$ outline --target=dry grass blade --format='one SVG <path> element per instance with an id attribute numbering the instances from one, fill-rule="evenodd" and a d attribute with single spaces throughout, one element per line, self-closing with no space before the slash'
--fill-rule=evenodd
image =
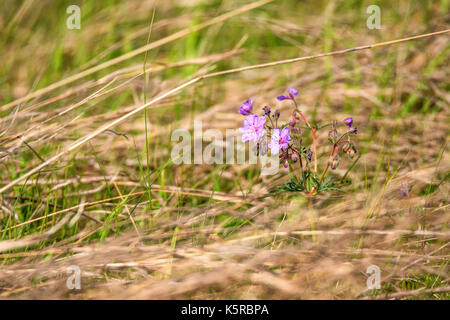
<path id="1" fill-rule="evenodd" d="M 24 5 L 13 3 L 0 12 L 0 26 L 5 21 L 0 54 L 5 67 L 0 76 L 0 139 L 0 298 L 34 299 L 152 299 L 448 299 L 450 233 L 448 229 L 450 157 L 448 147 L 449 94 L 449 26 L 444 2 L 383 3 L 381 32 L 365 25 L 365 2 L 324 1 L 313 4 L 294 0 L 245 2 L 173 1 L 82 2 L 83 18 L 80 30 L 70 30 L 63 24 L 64 3 L 28 0 Z M 262 163 L 254 164 L 247 148 L 241 165 L 238 129 L 246 118 L 236 113 L 240 104 L 250 98 L 253 102 L 253 114 L 261 115 L 263 105 L 271 108 L 271 125 L 280 129 L 287 127 L 294 110 L 302 110 L 300 130 L 291 137 L 302 161 L 291 162 L 292 172 L 281 163 L 275 175 L 262 175 Z M 346 131 L 351 116 L 359 134 L 349 137 L 358 149 L 347 157 L 345 149 L 329 141 L 329 126 Z M 179 128 L 185 132 L 182 142 L 191 142 L 190 161 L 174 162 Z M 68 266 L 80 266 L 82 290 L 68 290 L 66 283 Z M 372 289 L 368 282 L 373 265 L 379 268 L 380 289 Z M 339 166 L 325 172 L 332 147 L 341 156 Z M 297 91 L 296 100 L 279 101 L 278 95 Z M 318 185 L 316 196 L 299 190 L 311 190 Z M 295 173 L 304 186 L 293 183 Z M 205 160 L 209 155 L 217 159 L 214 164 Z"/>
<path id="2" fill-rule="evenodd" d="M 179 92 L 183 89 L 192 85 L 200 80 L 222 75 L 254 69 L 262 68 L 301 61 L 341 54 L 358 50 L 368 49 L 378 47 L 395 44 L 407 41 L 429 37 L 450 32 L 450 28 L 442 31 L 421 35 L 385 42 L 359 47 L 311 56 L 285 60 L 261 65 L 257 65 L 209 74 L 192 79 L 158 96 L 147 103 L 139 107 L 119 118 L 111 122 L 104 125 L 70 145 L 67 149 L 52 157 L 40 165 L 27 172 L 27 173 L 8 184 L 0 189 L 0 194 L 1 194 L 34 174 L 45 167 L 59 159 L 64 155 L 74 150 L 106 130 L 111 128 L 143 110 L 167 97 Z"/>
<path id="3" fill-rule="evenodd" d="M 109 60 L 101 64 L 76 74 L 42 89 L 36 91 L 0 107 L 0 112 L 9 108 L 28 101 L 29 100 L 40 96 L 92 74 L 127 60 L 138 55 L 166 44 L 186 36 L 189 34 L 219 23 L 250 10 L 257 8 L 273 1 L 274 0 L 261 0 L 241 7 L 197 25 L 180 31 L 172 35 L 139 48 L 114 59 Z"/>

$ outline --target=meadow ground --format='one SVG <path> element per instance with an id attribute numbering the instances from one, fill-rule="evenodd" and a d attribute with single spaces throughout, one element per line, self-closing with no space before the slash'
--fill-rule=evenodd
<path id="1" fill-rule="evenodd" d="M 450 88 L 449 33 L 375 48 L 200 79 L 175 92 L 167 93 L 189 80 L 215 72 L 339 50 L 450 29 L 449 0 L 433 1 L 320 1 L 268 0 L 258 1 L 113 1 L 6 0 L 0 2 L 0 298 L 220 299 L 449 299 L 449 157 L 448 153 Z M 258 109 L 267 104 L 280 110 L 283 122 L 288 120 L 290 106 L 274 98 L 291 87 L 298 88 L 300 108 L 314 125 L 353 116 L 359 131 L 356 140 L 359 155 L 353 161 L 346 159 L 329 176 L 340 180 L 345 174 L 348 182 L 341 190 L 312 195 L 302 192 L 271 192 L 290 178 L 286 168 L 274 175 L 261 176 L 259 165 L 212 164 L 176 165 L 171 161 L 171 133 L 178 128 L 192 129 L 194 120 L 203 121 L 203 129 L 239 129 L 244 118 L 236 112 L 243 101 L 252 96 Z M 381 8 L 381 29 L 368 29 L 366 8 L 375 3 Z M 81 29 L 67 29 L 67 7 L 74 4 L 81 8 Z M 319 171 L 326 165 L 329 149 L 326 130 L 318 135 Z M 67 288 L 68 267 L 77 266 L 81 271 L 81 290 Z M 375 265 L 380 269 L 381 289 L 367 289 L 368 267 Z"/>

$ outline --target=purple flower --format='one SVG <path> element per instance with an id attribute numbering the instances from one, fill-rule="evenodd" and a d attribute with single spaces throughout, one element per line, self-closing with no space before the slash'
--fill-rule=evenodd
<path id="1" fill-rule="evenodd" d="M 311 161 L 313 154 L 311 150 L 312 149 L 308 149 L 307 154 L 308 160 Z"/>
<path id="2" fill-rule="evenodd" d="M 266 106 L 262 109 L 264 111 L 264 115 L 269 116 L 271 112 L 271 111 L 270 107 Z"/>
<path id="3" fill-rule="evenodd" d="M 267 119 L 263 116 L 259 117 L 256 115 L 248 115 L 244 123 L 242 128 L 239 128 L 239 131 L 243 134 L 242 136 L 242 140 L 243 142 L 250 141 L 258 142 L 264 134 L 264 125 Z"/>
<path id="4" fill-rule="evenodd" d="M 353 123 L 353 117 L 348 117 L 344 119 L 343 122 L 344 124 L 348 126 L 348 128 L 352 128 L 351 127 Z"/>
<path id="5" fill-rule="evenodd" d="M 286 99 L 290 99 L 290 96 L 288 95 L 280 95 L 282 96 L 278 96 L 277 99 L 279 101 L 285 100 Z"/>
<path id="6" fill-rule="evenodd" d="M 290 88 L 289 90 L 289 94 L 287 95 L 282 95 L 277 97 L 277 100 L 281 101 L 287 99 L 294 99 L 298 94 L 298 90 L 293 88 Z"/>
<path id="7" fill-rule="evenodd" d="M 253 100 L 251 99 L 249 99 L 243 103 L 240 108 L 238 112 L 243 115 L 247 115 L 251 114 L 253 105 Z"/>
<path id="8" fill-rule="evenodd" d="M 271 140 L 271 141 L 268 146 L 271 148 L 272 154 L 279 154 L 280 149 L 286 149 L 288 148 L 288 144 L 291 139 L 289 135 L 290 131 L 288 127 L 286 127 L 281 130 L 277 128 L 274 129 L 272 133 Z"/>

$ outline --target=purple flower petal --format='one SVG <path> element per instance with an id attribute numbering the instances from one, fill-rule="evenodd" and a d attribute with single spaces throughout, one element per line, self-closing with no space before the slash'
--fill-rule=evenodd
<path id="1" fill-rule="evenodd" d="M 309 161 L 311 161 L 313 154 L 311 150 L 312 149 L 308 149 L 307 156 Z"/>
<path id="2" fill-rule="evenodd" d="M 253 100 L 251 99 L 249 99 L 243 103 L 240 108 L 238 112 L 243 115 L 247 115 L 251 114 L 253 105 Z"/>
<path id="3" fill-rule="evenodd" d="M 344 119 L 343 122 L 346 126 L 347 125 L 350 129 L 353 123 L 353 117 L 348 117 Z"/>
<path id="4" fill-rule="evenodd" d="M 275 128 L 272 133 L 271 137 L 271 141 L 268 145 L 268 146 L 271 150 L 272 154 L 279 154 L 280 147 L 279 143 L 280 135 L 280 129 L 276 128 Z"/>
<path id="5" fill-rule="evenodd" d="M 290 135 L 289 137 L 290 131 L 288 127 L 286 127 L 282 129 L 280 135 L 280 140 L 279 142 L 282 149 L 286 149 L 288 148 L 288 144 L 291 139 Z"/>
<path id="6" fill-rule="evenodd" d="M 278 96 L 277 99 L 279 101 L 285 100 L 286 99 L 290 99 L 290 96 L 288 95 L 280 95 L 282 96 Z"/>
<path id="7" fill-rule="evenodd" d="M 289 140 L 290 142 L 291 138 L 289 135 L 290 131 L 288 127 L 286 127 L 281 130 L 277 128 L 274 129 L 272 133 L 271 140 L 271 141 L 268 145 L 272 152 L 272 154 L 279 154 L 280 150 L 282 149 L 284 150 L 288 148 Z"/>
<path id="8" fill-rule="evenodd" d="M 256 115 L 249 115 L 244 122 L 243 127 L 238 130 L 243 134 L 242 136 L 242 140 L 243 142 L 250 141 L 258 142 L 264 134 L 264 126 L 266 121 L 266 117 L 263 116 L 259 117 Z"/>
<path id="9" fill-rule="evenodd" d="M 293 95 L 294 97 L 298 95 L 298 90 L 293 88 L 290 88 L 289 91 L 289 93 Z"/>
<path id="10" fill-rule="evenodd" d="M 288 90 L 289 94 L 285 95 L 278 96 L 277 99 L 277 100 L 281 101 L 287 99 L 294 99 L 298 94 L 298 90 L 293 88 L 291 88 Z"/>

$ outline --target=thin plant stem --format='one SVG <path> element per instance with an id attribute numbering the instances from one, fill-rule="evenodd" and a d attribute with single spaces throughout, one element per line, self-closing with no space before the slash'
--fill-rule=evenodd
<path id="1" fill-rule="evenodd" d="M 334 144 L 331 152 L 329 158 L 330 159 L 333 157 L 336 150 L 339 144 L 344 137 L 349 134 L 353 132 L 353 129 L 352 129 L 350 130 L 349 130 L 343 134 L 341 136 Z M 325 175 L 328 170 L 329 166 L 329 161 L 327 161 L 327 164 L 324 170 L 318 183 L 319 186 L 322 181 L 323 181 Z M 317 185 L 316 187 L 313 188 L 310 193 L 314 193 L 316 190 Z"/>
<path id="2" fill-rule="evenodd" d="M 301 170 L 305 191 L 309 191 L 307 189 L 307 187 L 304 171 L 302 160 L 302 158 L 300 154 L 299 157 L 299 162 Z"/>
<path id="3" fill-rule="evenodd" d="M 291 164 L 289 162 L 289 168 L 294 177 L 298 184 L 300 184 L 300 182 L 298 178 L 295 174 L 295 173 L 294 169 L 293 169 Z"/>
<path id="4" fill-rule="evenodd" d="M 297 112 L 299 113 L 303 120 L 311 131 L 312 133 L 313 144 L 314 164 L 314 171 L 317 172 L 317 152 L 316 143 L 316 129 L 312 127 L 306 118 L 300 110 L 295 99 L 293 97 L 292 100 L 294 102 L 296 109 Z"/>
<path id="5" fill-rule="evenodd" d="M 295 148 L 296 147 L 290 146 L 289 146 L 291 150 L 292 150 L 298 155 L 299 159 L 300 167 L 303 180 L 303 184 L 306 191 L 307 191 L 306 179 L 305 178 L 304 169 L 303 165 L 300 151 Z"/>

